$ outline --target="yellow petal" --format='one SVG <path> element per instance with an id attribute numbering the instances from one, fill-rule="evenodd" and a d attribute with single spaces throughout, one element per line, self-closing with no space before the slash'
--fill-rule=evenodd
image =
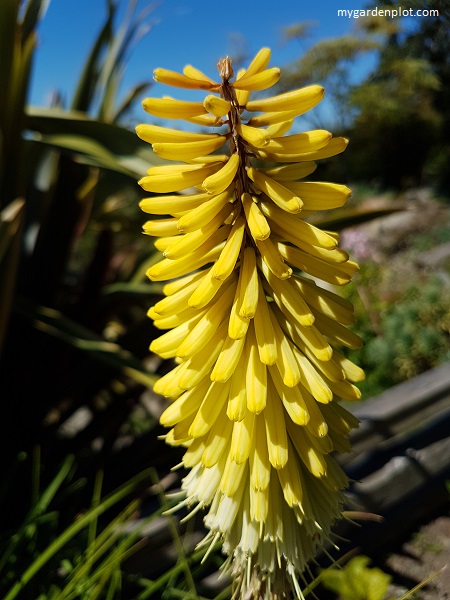
<path id="1" fill-rule="evenodd" d="M 174 242 L 167 247 L 164 252 L 164 256 L 171 259 L 175 259 L 180 258 L 194 251 L 207 241 L 223 224 L 232 211 L 232 206 L 227 203 L 211 220 L 201 227 L 191 232 L 177 237 Z"/>
<path id="2" fill-rule="evenodd" d="M 191 357 L 206 345 L 216 332 L 220 324 L 226 317 L 234 297 L 236 285 L 228 285 L 222 295 L 206 310 L 201 311 L 202 317 L 179 346 L 177 350 L 177 356 L 185 359 Z"/>
<path id="3" fill-rule="evenodd" d="M 233 428 L 232 422 L 227 417 L 222 407 L 222 412 L 216 420 L 213 426 L 209 432 L 207 442 L 201 460 L 202 464 L 207 468 L 211 467 L 217 463 L 227 449 L 228 449 Z"/>
<path id="4" fill-rule="evenodd" d="M 225 382 L 231 377 L 236 369 L 244 348 L 245 338 L 234 339 L 227 337 L 223 345 L 222 349 L 211 373 L 211 380 Z"/>
<path id="5" fill-rule="evenodd" d="M 295 116 L 299 115 L 309 110 L 315 106 L 323 99 L 324 93 L 324 88 L 318 85 L 313 85 L 274 96 L 251 101 L 247 103 L 247 110 L 258 112 L 281 112 L 298 111 Z"/>
<path id="6" fill-rule="evenodd" d="M 159 142 L 194 142 L 203 141 L 216 138 L 218 134 L 207 134 L 183 131 L 150 124 L 139 124 L 135 129 L 138 136 L 143 140 L 151 144 Z"/>
<path id="7" fill-rule="evenodd" d="M 231 230 L 224 248 L 222 251 L 220 256 L 213 268 L 212 275 L 218 279 L 226 279 L 233 271 L 241 249 L 243 237 L 245 232 L 245 219 L 240 215 L 236 220 Z"/>
<path id="8" fill-rule="evenodd" d="M 277 348 L 271 319 L 268 306 L 262 285 L 260 281 L 258 281 L 259 290 L 258 295 L 259 298 L 254 318 L 254 325 L 260 361 L 267 365 L 271 365 L 274 364 L 277 358 Z"/>
<path id="9" fill-rule="evenodd" d="M 255 240 L 264 240 L 268 238 L 270 234 L 270 228 L 266 219 L 260 210 L 257 204 L 254 200 L 251 195 L 247 193 L 242 193 L 241 199 L 245 214 L 248 226 L 252 235 Z"/>
<path id="10" fill-rule="evenodd" d="M 190 390 L 185 392 L 167 408 L 165 410 L 160 417 L 160 421 L 163 426 L 169 427 L 173 426 L 178 422 L 197 411 L 201 404 L 207 391 L 212 383 L 206 379 Z"/>
<path id="11" fill-rule="evenodd" d="M 184 142 L 163 142 L 153 143 L 153 151 L 162 158 L 170 160 L 177 160 L 188 161 L 193 158 L 210 154 L 223 146 L 226 140 L 225 136 L 217 136 L 217 138 L 209 139 L 200 141 Z"/>
<path id="12" fill-rule="evenodd" d="M 259 279 L 257 270 L 255 253 L 252 247 L 249 246 L 244 249 L 242 263 L 240 271 L 240 305 L 239 312 L 241 316 L 248 318 L 253 318 L 257 309 L 258 299 L 258 293 Z"/>
<path id="13" fill-rule="evenodd" d="M 187 77 L 193 79 L 202 80 L 206 83 L 208 83 L 213 86 L 218 86 L 220 85 L 206 75 L 201 71 L 191 65 L 186 65 L 183 69 L 183 74 Z"/>
<path id="14" fill-rule="evenodd" d="M 231 108 L 231 103 L 217 96 L 209 95 L 204 99 L 203 104 L 206 110 L 217 117 L 221 117 L 226 115 L 230 112 Z"/>
<path id="15" fill-rule="evenodd" d="M 212 382 L 192 423 L 189 429 L 189 434 L 193 437 L 199 437 L 206 434 L 214 424 L 224 405 L 227 400 L 230 386 L 229 382 L 222 383 Z"/>
<path id="16" fill-rule="evenodd" d="M 223 192 L 211 198 L 211 196 L 207 194 L 202 203 L 188 212 L 179 219 L 178 223 L 178 227 L 181 232 L 191 232 L 205 225 L 218 214 L 220 210 L 230 202 L 232 201 L 232 194 L 230 189 L 228 189 Z"/>
<path id="17" fill-rule="evenodd" d="M 185 75 L 163 68 L 156 68 L 153 73 L 155 81 L 168 85 L 186 89 L 211 89 L 217 87 L 220 85 L 202 77 L 194 79 Z"/>
<path id="18" fill-rule="evenodd" d="M 253 146 L 257 148 L 264 147 L 268 145 L 270 141 L 270 137 L 264 130 L 260 130 L 256 128 L 248 126 L 244 124 L 237 124 L 235 128 L 238 134 L 247 142 Z"/>
<path id="19" fill-rule="evenodd" d="M 266 68 L 270 61 L 271 55 L 271 50 L 267 47 L 262 47 L 258 52 L 252 60 L 248 67 L 239 79 L 247 78 L 261 72 Z"/>
<path id="20" fill-rule="evenodd" d="M 263 411 L 266 405 L 267 393 L 267 367 L 259 359 L 258 347 L 256 342 L 256 338 L 253 327 L 250 325 L 246 338 L 245 354 L 247 365 L 246 378 L 245 382 L 247 395 L 247 408 L 252 412 L 258 414 Z"/>
<path id="21" fill-rule="evenodd" d="M 206 177 L 219 171 L 222 167 L 222 162 L 217 162 L 206 166 L 202 165 L 178 165 L 176 170 L 169 165 L 168 167 L 154 167 L 149 170 L 148 175 L 144 177 L 138 182 L 144 190 L 152 192 L 161 193 L 183 190 L 194 186 L 198 186 Z"/>
<path id="22" fill-rule="evenodd" d="M 232 84 L 235 89 L 253 91 L 264 90 L 276 84 L 280 78 L 281 72 L 279 68 L 274 67 L 257 73 L 248 77 L 244 76 L 237 80 Z"/>
<path id="23" fill-rule="evenodd" d="M 255 168 L 251 167 L 247 171 L 248 176 L 252 179 L 262 192 L 263 192 L 277 204 L 282 209 L 290 213 L 296 213 L 300 211 L 303 203 L 296 195 L 284 186 L 276 181 L 268 177 Z"/>
<path id="24" fill-rule="evenodd" d="M 194 117 L 205 114 L 205 116 L 207 112 L 202 102 L 194 102 L 178 100 L 170 98 L 147 98 L 142 103 L 144 110 L 153 116 L 170 119 L 185 119 Z"/>
<path id="25" fill-rule="evenodd" d="M 250 454 L 249 460 L 250 462 L 250 483 L 254 490 L 265 490 L 269 486 L 270 480 L 271 467 L 268 454 L 268 447 L 265 426 L 265 419 L 263 415 L 257 415 L 255 419 L 254 428 L 254 450 Z"/>
<path id="26" fill-rule="evenodd" d="M 264 416 L 267 440 L 269 460 L 272 466 L 276 469 L 284 467 L 288 460 L 288 445 L 284 415 L 282 406 L 278 395 L 274 387 L 272 382 L 269 377 L 268 383 L 269 389 L 269 398 L 263 414 Z"/>
<path id="27" fill-rule="evenodd" d="M 219 194 L 229 187 L 237 172 L 240 162 L 239 154 L 234 153 L 229 159 L 219 170 L 215 169 L 213 174 L 205 178 L 202 184 L 202 188 L 210 194 Z"/>
<path id="28" fill-rule="evenodd" d="M 230 450 L 230 456 L 232 460 L 239 464 L 247 460 L 252 449 L 255 417 L 255 414 L 247 409 L 244 419 L 234 422 Z"/>

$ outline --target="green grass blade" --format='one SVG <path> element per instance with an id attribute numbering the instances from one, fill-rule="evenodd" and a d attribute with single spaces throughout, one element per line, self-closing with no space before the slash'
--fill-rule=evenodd
<path id="1" fill-rule="evenodd" d="M 150 478 L 153 473 L 153 469 L 147 469 L 134 477 L 118 489 L 106 497 L 99 506 L 90 509 L 81 517 L 60 534 L 25 571 L 22 575 L 20 580 L 13 585 L 2 600 L 14 600 L 18 595 L 36 575 L 49 560 L 79 532 L 86 527 L 95 519 L 135 490 L 142 482 Z"/>

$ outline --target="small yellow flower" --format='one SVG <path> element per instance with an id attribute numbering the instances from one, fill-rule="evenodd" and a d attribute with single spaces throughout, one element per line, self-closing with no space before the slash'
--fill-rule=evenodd
<path id="1" fill-rule="evenodd" d="M 347 284 L 358 267 L 338 245 L 338 234 L 313 227 L 306 219 L 314 212 L 343 206 L 352 192 L 344 185 L 302 180 L 316 169 L 315 161 L 341 153 L 348 142 L 321 129 L 287 135 L 295 118 L 316 106 L 323 97 L 323 88 L 315 85 L 267 98 L 250 100 L 250 92 L 268 88 L 278 82 L 281 70 L 268 67 L 271 51 L 265 47 L 235 79 L 229 58 L 219 61 L 220 82 L 216 82 L 188 64 L 182 74 L 157 68 L 155 80 L 181 88 L 207 90 L 205 102 L 187 102 L 169 98 L 144 100 L 144 110 L 155 116 L 217 127 L 217 133 L 193 133 L 144 124 L 137 127 L 137 135 L 151 144 L 156 154 L 175 163 L 154 167 L 139 182 L 144 190 L 157 194 L 141 200 L 142 211 L 158 216 L 144 224 L 144 233 L 157 238 L 155 245 L 165 256 L 146 273 L 152 281 L 173 280 L 164 286 L 165 297 L 148 310 L 157 328 L 169 330 L 153 341 L 150 350 L 177 363 L 174 369 L 158 380 L 154 389 L 170 401 L 160 420 L 168 428 L 167 443 L 187 447 L 182 463 L 190 471 L 183 481 L 185 505 L 206 510 L 204 521 L 210 532 L 202 543 L 210 548 L 220 539 L 228 558 L 223 568 L 234 578 L 235 597 L 283 598 L 291 592 L 301 599 L 300 576 L 321 545 L 329 540 L 333 523 L 342 516 L 342 491 L 348 481 L 331 452 L 349 451 L 348 433 L 359 423 L 338 401 L 359 399 L 357 383 L 365 373 L 336 350 L 340 346 L 358 348 L 361 339 L 346 327 L 354 322 L 353 306 L 339 295 L 318 285 L 317 279 L 336 286 Z"/>

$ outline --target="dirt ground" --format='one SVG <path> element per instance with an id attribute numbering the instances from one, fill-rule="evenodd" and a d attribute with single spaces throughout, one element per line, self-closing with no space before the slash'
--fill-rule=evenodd
<path id="1" fill-rule="evenodd" d="M 393 582 L 389 589 L 386 600 L 397 600 L 424 580 L 429 579 L 428 583 L 407 597 L 412 600 L 450 600 L 450 509 L 448 515 L 440 516 L 420 527 L 400 549 L 386 558 L 384 570 L 393 577 Z"/>

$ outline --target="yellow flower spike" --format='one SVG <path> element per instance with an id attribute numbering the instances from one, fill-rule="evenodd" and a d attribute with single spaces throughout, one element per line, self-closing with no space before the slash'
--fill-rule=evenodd
<path id="1" fill-rule="evenodd" d="M 362 340 L 356 333 L 345 327 L 345 326 L 320 312 L 313 309 L 314 316 L 316 325 L 332 343 L 344 346 L 351 349 L 359 349 L 362 345 Z"/>
<path id="2" fill-rule="evenodd" d="M 230 112 L 231 108 L 231 103 L 217 96 L 210 95 L 205 98 L 203 102 L 204 108 L 210 113 L 217 117 L 222 117 L 226 115 Z"/>
<path id="3" fill-rule="evenodd" d="M 183 365 L 178 365 L 177 367 L 160 378 L 156 382 L 154 386 L 154 392 L 163 396 L 170 398 L 175 398 L 179 396 L 183 391 L 178 385 L 178 375 Z"/>
<path id="4" fill-rule="evenodd" d="M 242 600 L 253 593 L 253 583 L 260 598 L 302 596 L 299 580 L 318 549 L 331 541 L 333 522 L 341 517 L 342 491 L 348 480 L 330 453 L 350 451 L 349 431 L 358 426 L 357 419 L 337 403 L 341 400 L 356 400 L 360 394 L 355 384 L 365 378 L 362 370 L 338 352 L 337 347 L 358 348 L 362 340 L 347 327 L 354 322 L 354 309 L 347 300 L 319 283 L 344 286 L 359 268 L 339 246 L 339 234 L 315 227 L 308 218 L 316 212 L 342 207 L 352 192 L 344 185 L 306 180 L 316 168 L 316 161 L 343 152 L 348 142 L 321 129 L 291 134 L 295 117 L 314 107 L 323 98 L 323 88 L 315 85 L 270 97 L 251 99 L 251 92 L 266 89 L 278 81 L 280 70 L 269 67 L 270 49 L 262 48 L 248 67 L 234 76 L 230 58 L 218 62 L 220 84 L 189 64 L 180 73 L 157 68 L 155 79 L 176 87 L 208 90 L 203 102 L 148 98 L 142 103 L 147 113 L 166 119 L 180 119 L 203 128 L 220 127 L 219 133 L 180 131 L 155 125 L 137 125 L 136 135 L 153 146 L 154 153 L 175 163 L 152 166 L 139 184 L 151 194 L 140 202 L 141 210 L 158 217 L 145 223 L 143 230 L 165 257 L 146 271 L 152 281 L 172 280 L 163 286 L 163 296 L 147 311 L 156 328 L 168 330 L 151 342 L 151 350 L 174 361 L 174 368 L 155 383 L 154 390 L 169 400 L 160 420 L 168 428 L 165 443 L 186 448 L 182 464 L 188 471 L 181 484 L 186 498 L 180 505 L 205 509 L 204 523 L 209 532 L 202 543 L 207 555 L 220 539 L 228 559 L 224 569 L 234 580 L 235 600 Z"/>
<path id="5" fill-rule="evenodd" d="M 232 84 L 235 89 L 250 91 L 257 91 L 266 89 L 276 84 L 280 77 L 281 73 L 280 69 L 275 67 L 276 68 L 271 68 L 247 77 L 243 76 L 233 84 Z"/>
<path id="6" fill-rule="evenodd" d="M 333 393 L 340 397 L 342 400 L 353 401 L 358 401 L 361 397 L 361 393 L 359 389 L 348 381 L 335 381 L 329 380 L 328 384 Z"/>
<path id="7" fill-rule="evenodd" d="M 196 79 L 187 76 L 167 69 L 158 68 L 154 70 L 153 74 L 155 81 L 165 84 L 181 88 L 190 89 L 212 89 L 216 88 L 220 85 L 202 76 Z"/>
<path id="8" fill-rule="evenodd" d="M 193 158 L 210 154 L 214 152 L 223 146 L 226 140 L 225 136 L 219 136 L 216 138 L 200 141 L 188 142 L 173 142 L 153 143 L 152 148 L 156 155 L 169 160 L 177 160 L 188 161 Z"/>
<path id="9" fill-rule="evenodd" d="M 290 213 L 298 213 L 301 209 L 304 203 L 296 195 L 284 186 L 276 181 L 268 177 L 255 168 L 251 167 L 247 171 L 248 176 L 252 179 L 262 192 L 263 192 L 276 204 L 282 209 Z"/>
<path id="10" fill-rule="evenodd" d="M 203 180 L 202 187 L 208 194 L 218 194 L 222 192 L 227 188 L 228 188 L 235 176 L 240 163 L 240 159 L 238 154 L 233 154 L 225 164 L 217 171 Z"/>

